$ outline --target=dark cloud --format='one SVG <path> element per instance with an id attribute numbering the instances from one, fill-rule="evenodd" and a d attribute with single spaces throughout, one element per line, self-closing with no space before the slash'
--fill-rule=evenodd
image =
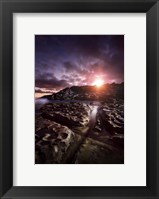
<path id="1" fill-rule="evenodd" d="M 48 79 L 50 80 L 44 79 L 37 79 L 35 82 L 36 86 L 39 87 L 44 87 L 50 89 L 57 88 L 58 89 L 66 86 L 70 86 L 69 85 L 66 80 L 60 80 Z"/>
<path id="2" fill-rule="evenodd" d="M 66 82 L 66 79 L 62 78 L 63 79 L 59 79 L 54 75 L 54 71 L 52 70 L 49 70 L 45 71 L 41 72 L 41 71 L 37 73 L 36 77 L 35 82 L 36 87 L 50 89 L 57 89 L 57 90 L 69 85 L 68 80 L 69 80 L 68 78 Z"/>
<path id="3" fill-rule="evenodd" d="M 64 66 L 66 72 L 71 72 L 75 70 L 76 66 L 76 65 L 69 61 L 67 61 L 63 63 L 63 67 Z"/>
<path id="4" fill-rule="evenodd" d="M 80 85 L 91 84 L 94 79 L 98 76 L 102 77 L 106 83 L 111 81 L 122 82 L 124 79 L 124 35 L 35 35 L 35 83 L 36 87 L 50 89 L 59 89 L 76 84 L 74 85 Z"/>

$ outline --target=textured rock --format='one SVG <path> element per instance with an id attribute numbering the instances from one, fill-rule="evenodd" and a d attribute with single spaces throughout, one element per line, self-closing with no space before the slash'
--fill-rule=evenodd
<path id="1" fill-rule="evenodd" d="M 104 100 L 111 96 L 111 97 L 122 98 L 123 100 L 124 94 L 124 83 L 119 84 L 113 83 L 111 84 L 104 84 L 100 89 L 100 90 L 95 86 L 74 86 L 66 88 L 58 92 L 53 94 L 50 98 L 50 96 L 48 96 L 49 99 L 62 100 Z"/>
<path id="2" fill-rule="evenodd" d="M 123 134 L 124 132 L 124 101 L 120 99 L 121 100 L 113 99 L 106 102 L 104 102 L 100 109 L 100 113 L 102 118 L 102 120 L 107 128 L 107 129 L 110 133 L 117 134 L 115 133 Z"/>
<path id="3" fill-rule="evenodd" d="M 75 163 L 78 164 L 120 164 L 124 163 L 124 154 L 123 150 L 119 150 L 111 145 L 105 144 L 89 138 L 87 138 L 81 147 L 76 156 L 76 158 Z"/>
<path id="4" fill-rule="evenodd" d="M 74 102 L 61 102 L 57 103 L 51 103 L 47 104 L 41 108 L 42 116 L 45 118 L 55 121 L 59 123 L 67 126 L 72 128 L 73 127 L 83 127 L 87 126 L 89 122 L 89 118 L 90 112 L 91 110 L 89 106 L 84 103 Z"/>
<path id="5" fill-rule="evenodd" d="M 36 163 L 49 163 L 47 164 L 54 163 L 65 163 L 66 159 L 65 160 L 66 153 L 68 156 L 69 150 L 72 150 L 71 147 L 76 144 L 78 139 L 79 139 L 79 135 L 74 134 L 68 127 L 64 126 L 61 125 L 53 121 L 46 119 L 45 119 L 41 116 L 37 116 L 36 119 L 36 129 L 35 140 L 36 144 L 35 145 L 35 150 L 36 154 L 35 158 Z"/>
<path id="6" fill-rule="evenodd" d="M 61 164 L 66 163 L 89 164 L 120 164 L 124 163 L 124 108 L 123 99 L 118 99 L 112 97 L 102 102 L 88 102 L 67 101 L 59 101 L 55 100 L 42 106 L 38 112 L 35 119 L 36 123 L 35 130 L 36 131 L 35 138 L 35 155 L 36 163 L 43 164 Z"/>

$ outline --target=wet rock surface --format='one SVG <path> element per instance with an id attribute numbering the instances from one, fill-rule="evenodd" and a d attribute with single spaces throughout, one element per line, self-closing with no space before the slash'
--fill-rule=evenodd
<path id="1" fill-rule="evenodd" d="M 87 138 L 82 145 L 76 156 L 75 163 L 78 164 L 116 164 L 122 164 L 124 163 L 123 156 L 123 150 L 120 150 L 112 145 L 108 144 L 105 144 L 96 140 L 89 138 Z"/>
<path id="2" fill-rule="evenodd" d="M 75 163 L 82 164 L 123 164 L 124 162 L 124 106 L 123 101 L 122 99 L 118 100 L 113 98 L 101 103 L 102 104 L 98 107 L 98 111 L 96 117 L 96 122 L 93 129 L 92 130 L 87 136 L 87 137 L 81 146 L 76 156 L 76 158 Z"/>
<path id="3" fill-rule="evenodd" d="M 44 163 L 48 164 L 53 163 L 65 163 L 65 159 L 66 155 L 68 156 L 69 151 L 72 151 L 74 147 L 76 147 L 77 144 L 80 140 L 80 136 L 71 131 L 68 127 L 64 126 L 61 125 L 53 121 L 46 119 L 41 116 L 37 116 L 36 118 L 36 122 L 35 147 L 35 152 L 36 150 L 35 159 L 35 163 Z"/>
<path id="4" fill-rule="evenodd" d="M 124 106 L 123 101 L 121 98 L 120 100 L 114 99 L 110 99 L 105 102 L 102 102 L 100 108 L 99 106 L 98 111 L 96 117 L 96 123 L 93 129 L 91 134 L 87 135 L 91 138 L 110 145 L 117 147 L 121 150 L 124 150 Z"/>
<path id="5" fill-rule="evenodd" d="M 62 102 L 60 103 L 51 103 L 44 105 L 41 109 L 42 116 L 49 119 L 60 123 L 61 124 L 66 125 L 72 127 L 83 127 L 87 126 L 89 122 L 89 118 L 91 110 L 91 108 L 87 105 L 83 103 L 75 102 Z"/>
<path id="6" fill-rule="evenodd" d="M 70 100 L 66 102 L 62 101 L 55 101 L 46 104 L 41 107 L 36 116 L 35 141 L 35 163 L 38 164 L 108 164 L 124 164 L 124 103 L 123 99 L 121 99 L 112 97 L 102 101 L 95 102 L 91 101 L 87 102 L 82 101 L 74 102 Z"/>
<path id="7" fill-rule="evenodd" d="M 99 111 L 100 115 L 101 115 L 102 119 L 106 126 L 108 130 L 114 134 L 119 134 L 117 133 L 123 134 L 124 132 L 124 102 L 121 98 L 120 100 L 114 99 L 110 99 L 112 100 L 106 100 L 108 101 L 104 102 Z"/>

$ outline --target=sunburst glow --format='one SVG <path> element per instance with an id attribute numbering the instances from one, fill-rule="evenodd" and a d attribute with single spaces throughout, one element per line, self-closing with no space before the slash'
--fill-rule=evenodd
<path id="1" fill-rule="evenodd" d="M 104 83 L 105 82 L 101 79 L 96 79 L 93 84 L 94 85 L 98 87 L 101 87 Z"/>

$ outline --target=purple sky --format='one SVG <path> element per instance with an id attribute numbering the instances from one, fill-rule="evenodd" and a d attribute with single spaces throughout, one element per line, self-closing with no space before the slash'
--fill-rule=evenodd
<path id="1" fill-rule="evenodd" d="M 35 84 L 37 93 L 48 92 L 55 92 L 61 89 L 75 85 L 79 86 L 84 85 L 92 85 L 96 79 L 102 79 L 106 83 L 116 82 L 119 83 L 124 81 L 124 35 L 35 35 Z"/>

